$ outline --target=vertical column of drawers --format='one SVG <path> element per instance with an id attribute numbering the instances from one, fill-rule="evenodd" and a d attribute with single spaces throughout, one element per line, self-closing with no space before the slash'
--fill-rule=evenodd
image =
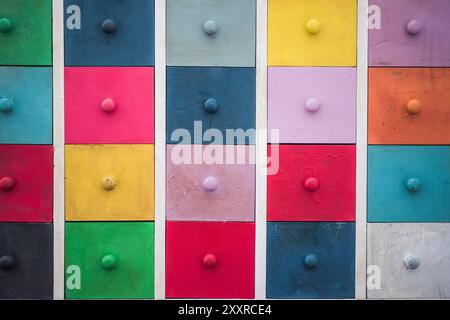
<path id="1" fill-rule="evenodd" d="M 52 135 L 52 9 L 51 0 L 19 0 L 17 1 L 1 1 L 0 6 L 0 204 L 0 299 L 51 299 L 53 295 L 53 156 Z"/>
<path id="2" fill-rule="evenodd" d="M 446 263 L 450 258 L 447 248 L 449 244 L 448 233 L 450 218 L 450 61 L 450 38 L 448 31 L 450 24 L 450 2 L 441 0 L 421 1 L 395 1 L 369 0 L 372 18 L 380 17 L 369 32 L 368 159 L 368 265 L 379 271 L 369 276 L 375 283 L 367 290 L 369 298 L 449 298 L 450 294 Z"/>
<path id="3" fill-rule="evenodd" d="M 255 151 L 254 140 L 255 118 L 255 58 L 256 0 L 167 0 L 166 54 L 167 70 L 167 119 L 166 236 L 166 294 L 168 298 L 254 298 L 255 214 Z M 231 139 L 227 135 L 230 131 L 244 133 Z"/>
<path id="4" fill-rule="evenodd" d="M 65 137 L 66 251 L 66 299 L 125 298 L 153 298 L 154 294 L 154 36 L 154 0 L 65 0 Z"/>
<path id="5" fill-rule="evenodd" d="M 354 298 L 355 274 L 355 180 L 356 172 L 355 146 L 356 124 L 356 54 L 357 0 L 322 1 L 268 0 L 268 92 L 269 164 L 275 170 L 269 170 L 268 182 L 267 233 L 267 298 Z"/>

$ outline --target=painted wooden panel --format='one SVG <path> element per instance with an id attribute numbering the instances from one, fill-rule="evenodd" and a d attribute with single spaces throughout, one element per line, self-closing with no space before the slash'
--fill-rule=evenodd
<path id="1" fill-rule="evenodd" d="M 268 221 L 355 221 L 355 177 L 356 173 L 355 146 L 346 145 L 278 145 L 279 157 L 279 172 L 268 176 Z M 270 157 L 277 150 L 272 144 L 269 148 Z"/>
<path id="2" fill-rule="evenodd" d="M 65 66 L 154 66 L 154 0 L 95 0 L 64 0 L 65 13 Z"/>
<path id="3" fill-rule="evenodd" d="M 450 222 L 450 146 L 369 146 L 368 153 L 368 221 L 373 222 Z"/>
<path id="4" fill-rule="evenodd" d="M 49 67 L 0 67 L 0 144 L 52 144 L 52 69 Z"/>
<path id="5" fill-rule="evenodd" d="M 66 224 L 66 299 L 110 299 L 117 298 L 126 299 L 153 298 L 154 294 L 154 222 L 71 222 Z M 73 277 L 78 268 L 80 279 L 80 285 L 79 290 Z"/>
<path id="6" fill-rule="evenodd" d="M 337 223 L 311 222 L 307 223 L 289 222 L 270 222 L 267 226 L 267 298 L 300 298 L 315 299 L 332 298 L 337 299 L 354 297 L 355 265 L 355 223 Z"/>
<path id="7" fill-rule="evenodd" d="M 370 0 L 369 5 L 377 7 L 371 13 L 372 19 L 380 18 L 379 28 L 372 28 L 369 32 L 369 66 L 424 66 L 429 67 L 450 66 L 450 35 L 448 31 L 450 27 L 449 13 L 450 9 L 450 2 L 446 0 L 430 0 L 426 1 L 418 0 Z"/>
<path id="8" fill-rule="evenodd" d="M 255 67 L 256 27 L 256 0 L 167 0 L 167 65 L 172 66 L 222 66 Z"/>
<path id="9" fill-rule="evenodd" d="M 52 299 L 53 295 L 53 225 L 44 223 L 0 223 L 0 299 Z"/>
<path id="10" fill-rule="evenodd" d="M 253 223 L 195 222 L 168 222 L 166 228 L 166 298 L 233 298 L 250 299 L 254 297 L 255 227 Z"/>
<path id="11" fill-rule="evenodd" d="M 268 130 L 279 130 L 279 142 L 284 143 L 355 143 L 356 125 L 356 68 L 345 68 L 271 67 L 268 73 Z M 277 143 L 278 141 L 270 141 L 271 135 L 268 142 Z"/>
<path id="12" fill-rule="evenodd" d="M 75 221 L 104 220 L 108 221 L 123 220 L 153 220 L 154 216 L 154 145 L 66 145 L 65 149 L 66 195 L 66 220 Z"/>
<path id="13" fill-rule="evenodd" d="M 367 262 L 369 267 L 373 270 L 368 276 L 369 287 L 367 291 L 368 298 L 381 299 L 450 299 L 450 279 L 448 275 L 448 267 L 450 263 L 450 224 L 426 223 L 411 223 L 377 224 L 368 224 L 368 241 Z"/>
<path id="14" fill-rule="evenodd" d="M 242 144 L 254 143 L 254 139 L 246 138 L 242 142 L 235 139 L 231 141 L 225 141 L 227 128 L 231 130 L 241 129 L 245 131 L 255 128 L 255 115 L 256 105 L 255 101 L 256 89 L 254 68 L 239 68 L 171 67 L 167 70 L 167 143 L 178 143 L 182 134 L 179 129 L 188 130 L 191 139 L 187 142 L 182 139 L 181 143 L 190 143 L 200 144 L 207 129 L 218 129 L 224 137 L 219 140 L 210 139 L 216 144 Z M 194 121 L 199 121 L 198 128 L 195 127 Z M 194 135 L 199 139 L 194 141 Z M 204 143 L 208 143 L 206 136 Z"/>
<path id="15" fill-rule="evenodd" d="M 103 143 L 154 143 L 154 69 L 149 67 L 70 67 L 65 69 L 65 89 L 66 143 L 70 144 Z"/>
<path id="16" fill-rule="evenodd" d="M 13 1 L 0 1 L 0 42 L 2 47 L 0 51 L 0 65 L 31 65 L 50 66 L 52 63 L 52 0 L 17 0 Z"/>
<path id="17" fill-rule="evenodd" d="M 356 66 L 357 0 L 301 0 L 268 0 L 268 66 Z"/>
<path id="18" fill-rule="evenodd" d="M 166 214 L 168 220 L 215 221 L 254 221 L 255 199 L 255 146 L 231 146 L 213 145 L 209 146 L 195 145 L 172 145 L 167 147 Z M 203 155 L 203 162 L 195 163 L 196 154 Z M 227 163 L 227 159 L 236 159 Z"/>
<path id="19" fill-rule="evenodd" d="M 368 131 L 370 144 L 450 144 L 450 69 L 440 68 L 370 68 L 369 73 L 369 116 Z"/>
<path id="20" fill-rule="evenodd" d="M 52 222 L 53 206 L 53 150 L 52 146 L 38 146 L 0 145 L 0 221 L 5 222 Z"/>

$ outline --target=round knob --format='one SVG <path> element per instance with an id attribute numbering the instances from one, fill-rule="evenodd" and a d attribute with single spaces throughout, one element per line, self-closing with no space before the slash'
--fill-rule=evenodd
<path id="1" fill-rule="evenodd" d="M 203 259 L 203 265 L 208 268 L 214 268 L 217 264 L 217 260 L 215 255 L 208 253 L 210 254 L 206 254 Z"/>
<path id="2" fill-rule="evenodd" d="M 103 187 L 106 191 L 110 191 L 114 189 L 115 189 L 117 182 L 116 178 L 111 176 L 110 176 L 103 178 Z"/>
<path id="3" fill-rule="evenodd" d="M 117 260 L 115 256 L 111 254 L 107 254 L 109 255 L 105 255 L 101 260 L 101 265 L 104 269 L 109 270 L 111 270 L 115 268 L 117 264 Z"/>
<path id="4" fill-rule="evenodd" d="M 411 254 L 408 254 L 405 256 L 403 261 L 406 268 L 409 269 L 413 270 L 418 268 L 420 264 L 420 260 L 415 255 Z"/>
<path id="5" fill-rule="evenodd" d="M 101 107 L 102 111 L 107 112 L 105 113 L 110 113 L 114 112 L 117 106 L 115 101 L 114 100 L 110 98 L 105 98 L 101 103 Z"/>
<path id="6" fill-rule="evenodd" d="M 412 20 L 407 23 L 406 28 L 407 32 L 411 35 L 415 35 L 419 34 L 422 28 L 422 25 L 420 21 L 416 20 Z"/>
<path id="7" fill-rule="evenodd" d="M 311 192 L 315 191 L 319 189 L 320 184 L 318 179 L 314 177 L 310 177 L 306 179 L 305 178 L 304 185 L 305 189 Z"/>
<path id="8" fill-rule="evenodd" d="M 0 32 L 5 33 L 7 33 L 11 31 L 13 26 L 12 21 L 10 19 L 6 18 L 0 18 Z"/>
<path id="9" fill-rule="evenodd" d="M 14 106 L 13 100 L 9 98 L 2 97 L 1 99 L 0 97 L 0 111 L 6 113 L 12 111 L 12 110 Z"/>
<path id="10" fill-rule="evenodd" d="M 320 32 L 321 25 L 319 21 L 315 19 L 311 19 L 307 22 L 306 27 L 306 29 L 309 34 L 314 35 Z"/>
<path id="11" fill-rule="evenodd" d="M 411 114 L 416 114 L 420 112 L 422 106 L 420 101 L 415 99 L 410 99 L 412 100 L 409 100 L 406 106 L 407 112 Z"/>
<path id="12" fill-rule="evenodd" d="M 203 28 L 204 32 L 209 36 L 211 36 L 217 33 L 218 29 L 218 26 L 216 22 L 211 20 L 204 22 Z"/>
<path id="13" fill-rule="evenodd" d="M 117 28 L 116 23 L 111 19 L 107 19 L 103 21 L 102 26 L 102 30 L 106 33 L 111 34 L 115 32 Z"/>
<path id="14" fill-rule="evenodd" d="M 309 98 L 305 103 L 305 109 L 309 112 L 315 112 L 319 110 L 320 108 L 320 103 L 318 99 L 313 97 L 311 98 Z"/>
<path id="15" fill-rule="evenodd" d="M 0 180 L 0 189 L 4 191 L 9 191 L 13 188 L 15 183 L 13 178 L 9 177 L 1 177 Z"/>
<path id="16" fill-rule="evenodd" d="M 11 255 L 5 255 L 0 257 L 0 268 L 3 269 L 9 269 L 13 267 L 15 263 L 15 258 Z"/>
<path id="17" fill-rule="evenodd" d="M 214 113 L 218 110 L 219 106 L 217 100 L 213 98 L 208 98 L 204 103 L 204 108 L 206 112 L 210 113 Z"/>
<path id="18" fill-rule="evenodd" d="M 418 191 L 420 188 L 420 183 L 419 179 L 415 178 L 409 178 L 406 183 L 406 186 L 409 191 L 414 192 Z"/>
<path id="19" fill-rule="evenodd" d="M 307 266 L 309 268 L 314 268 L 318 263 L 318 259 L 316 255 L 312 254 L 309 254 L 305 257 L 304 262 L 305 266 Z"/>
<path id="20" fill-rule="evenodd" d="M 204 179 L 203 184 L 203 188 L 207 191 L 212 192 L 217 190 L 218 186 L 218 181 L 215 177 L 211 176 L 208 176 L 208 177 Z"/>

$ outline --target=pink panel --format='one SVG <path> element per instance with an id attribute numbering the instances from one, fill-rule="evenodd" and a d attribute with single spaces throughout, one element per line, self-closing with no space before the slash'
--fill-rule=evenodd
<path id="1" fill-rule="evenodd" d="M 65 89 L 66 143 L 70 144 L 99 143 L 154 143 L 154 68 L 147 67 L 65 67 Z"/>
<path id="2" fill-rule="evenodd" d="M 250 299 L 254 297 L 255 228 L 254 223 L 191 222 L 167 222 L 166 261 L 166 294 L 168 298 L 241 298 Z"/>
<path id="3" fill-rule="evenodd" d="M 356 68 L 303 67 L 271 67 L 268 74 L 268 129 L 280 129 L 280 143 L 355 143 L 356 125 Z M 275 143 L 278 141 L 271 141 L 269 133 L 269 142 Z"/>
<path id="4" fill-rule="evenodd" d="M 254 221 L 255 165 L 251 158 L 255 156 L 254 146 L 234 145 L 225 146 L 221 145 L 179 145 L 167 145 L 167 177 L 166 210 L 168 220 L 213 221 Z M 197 161 L 198 164 L 178 164 L 177 158 L 181 149 L 188 150 L 185 154 L 191 154 L 192 163 L 195 160 L 194 154 L 198 149 L 200 155 L 208 155 L 213 149 L 219 157 L 216 159 L 232 155 L 243 155 L 241 163 L 206 164 L 205 162 Z"/>

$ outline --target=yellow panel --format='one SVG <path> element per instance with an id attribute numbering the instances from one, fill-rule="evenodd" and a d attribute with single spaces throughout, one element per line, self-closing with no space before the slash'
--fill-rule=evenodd
<path id="1" fill-rule="evenodd" d="M 70 221 L 94 221 L 103 220 L 107 221 L 126 220 L 154 220 L 154 145 L 67 145 L 65 153 L 66 159 L 66 219 Z"/>
<path id="2" fill-rule="evenodd" d="M 268 66 L 356 66 L 357 17 L 357 0 L 269 0 L 268 5 Z"/>

